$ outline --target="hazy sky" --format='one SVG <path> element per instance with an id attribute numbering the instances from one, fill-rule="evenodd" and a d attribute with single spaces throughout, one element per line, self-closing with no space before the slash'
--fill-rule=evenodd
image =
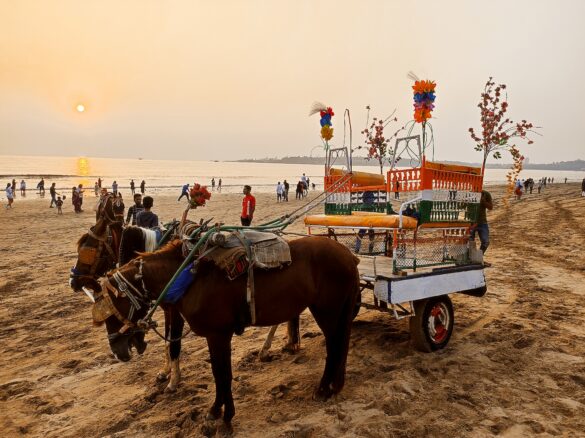
<path id="1" fill-rule="evenodd" d="M 585 158 L 581 124 L 585 114 L 585 25 L 585 0 L 424 1 L 263 1 L 45 0 L 0 0 L 0 154 L 40 154 L 159 158 L 220 159 L 308 154 L 320 143 L 318 116 L 308 117 L 308 109 L 315 99 L 334 107 L 335 145 L 342 145 L 344 108 L 351 109 L 355 146 L 364 141 L 359 133 L 365 123 L 365 105 L 372 105 L 374 115 L 387 115 L 396 107 L 401 124 L 412 118 L 412 85 L 406 74 L 411 70 L 438 83 L 434 124 L 437 159 L 480 160 L 467 131 L 470 126 L 479 126 L 478 99 L 489 75 L 509 86 L 510 117 L 529 120 L 544 127 L 534 145 L 521 147 L 533 163 Z M 74 110 L 79 102 L 88 107 L 82 115 Z"/>

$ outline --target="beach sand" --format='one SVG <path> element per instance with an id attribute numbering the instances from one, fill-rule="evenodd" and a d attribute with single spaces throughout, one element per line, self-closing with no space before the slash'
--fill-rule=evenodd
<path id="1" fill-rule="evenodd" d="M 502 186 L 491 189 L 497 203 L 490 217 L 492 238 L 487 258 L 494 266 L 486 270 L 489 291 L 483 299 L 454 294 L 455 330 L 447 349 L 431 354 L 419 353 L 409 345 L 408 320 L 395 321 L 389 314 L 362 309 L 353 326 L 345 389 L 335 398 L 324 403 L 312 401 L 312 392 L 322 374 L 325 355 L 323 336 L 308 311 L 301 316 L 302 351 L 294 357 L 280 351 L 285 339 L 285 326 L 279 327 L 273 347 L 274 361 L 261 364 L 255 357 L 269 329 L 251 327 L 233 341 L 233 391 L 237 413 L 233 422 L 236 436 L 249 437 L 534 436 L 582 436 L 585 430 L 585 201 L 577 184 L 558 184 L 504 207 Z M 200 436 L 203 417 L 214 399 L 214 387 L 205 340 L 191 335 L 183 341 L 182 380 L 176 394 L 163 393 L 164 385 L 154 379 L 163 362 L 163 342 L 150 332 L 146 352 L 127 363 L 116 362 L 110 351 L 103 327 L 93 327 L 89 301 L 82 293 L 73 293 L 67 284 L 69 270 L 76 258 L 76 241 L 94 221 L 93 196 L 86 197 L 85 213 L 75 216 L 67 198 L 63 217 L 48 207 L 48 198 L 20 203 L 18 197 L 11 212 L 1 208 L 0 273 L 0 435 L 6 436 L 80 437 L 109 436 L 139 437 Z M 241 206 L 241 195 L 213 195 L 208 207 L 191 213 L 190 218 L 209 217 L 228 223 L 237 223 Z M 271 195 L 260 194 L 255 223 L 274 218 L 302 203 L 277 204 Z M 182 207 L 173 196 L 156 196 L 154 209 L 164 222 L 181 215 Z M 290 230 L 305 232 L 301 221 Z"/>

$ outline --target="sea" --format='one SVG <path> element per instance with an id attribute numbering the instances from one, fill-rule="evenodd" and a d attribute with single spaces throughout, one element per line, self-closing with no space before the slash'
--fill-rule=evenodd
<path id="1" fill-rule="evenodd" d="M 228 193 L 241 193 L 243 185 L 251 185 L 254 192 L 274 193 L 277 182 L 287 180 L 293 187 L 304 173 L 319 190 L 323 188 L 324 165 L 217 161 L 162 160 L 83 157 L 27 156 L 0 155 L 0 181 L 3 189 L 13 178 L 17 180 L 17 190 L 21 179 L 25 180 L 28 190 L 35 189 L 41 177 L 45 178 L 45 190 L 55 181 L 58 190 L 66 190 L 81 184 L 91 191 L 98 177 L 102 178 L 104 187 L 111 187 L 112 182 L 116 180 L 122 193 L 129 190 L 130 179 L 134 179 L 137 187 L 143 179 L 146 184 L 146 191 L 151 194 L 161 193 L 179 193 L 182 185 L 197 183 L 210 186 L 213 177 L 217 183 L 222 178 L 222 191 Z M 571 182 L 581 181 L 585 176 L 585 172 L 538 170 L 522 170 L 520 178 L 533 178 L 537 180 L 543 177 L 554 178 L 555 182 L 564 182 L 565 177 Z M 486 169 L 485 185 L 505 183 L 507 169 Z M 354 170 L 377 173 L 377 166 L 354 166 Z"/>

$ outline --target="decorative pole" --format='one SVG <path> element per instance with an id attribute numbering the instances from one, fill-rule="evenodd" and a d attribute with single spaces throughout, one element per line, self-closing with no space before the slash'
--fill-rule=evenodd
<path id="1" fill-rule="evenodd" d="M 414 102 L 414 119 L 416 123 L 422 123 L 422 149 L 423 155 L 425 155 L 426 143 L 426 128 L 427 120 L 431 118 L 431 114 L 434 107 L 436 83 L 429 80 L 416 80 L 414 85 L 412 87 L 414 92 L 413 96 Z"/>

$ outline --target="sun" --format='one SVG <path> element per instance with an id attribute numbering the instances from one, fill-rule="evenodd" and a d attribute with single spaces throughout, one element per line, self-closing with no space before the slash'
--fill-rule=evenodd
<path id="1" fill-rule="evenodd" d="M 79 113 L 83 113 L 85 110 L 85 105 L 84 105 L 80 103 L 76 107 L 76 111 Z"/>

